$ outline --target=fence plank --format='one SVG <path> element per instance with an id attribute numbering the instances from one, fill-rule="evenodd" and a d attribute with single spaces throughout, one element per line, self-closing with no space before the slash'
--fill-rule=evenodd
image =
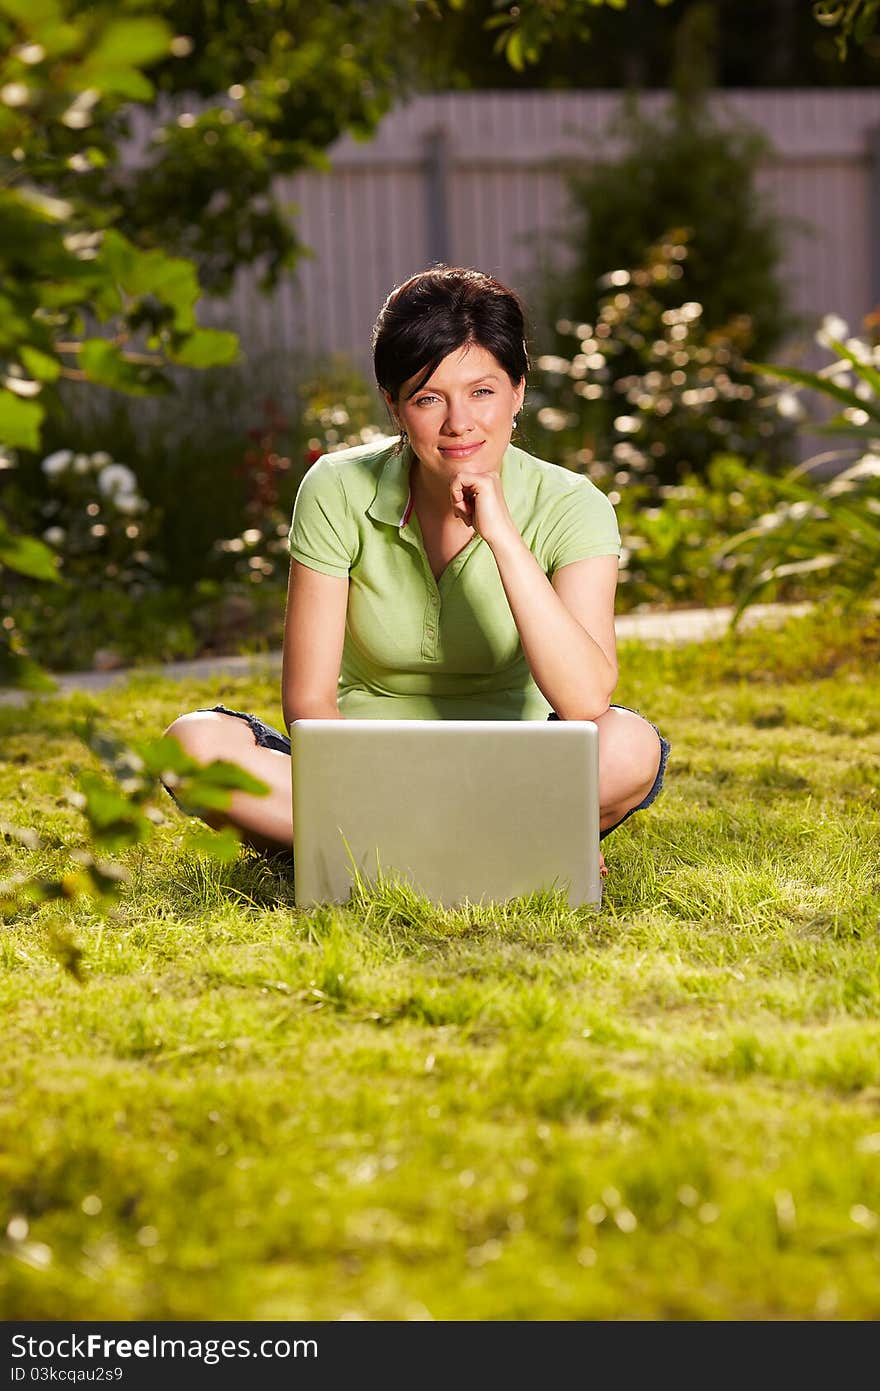
<path id="1" fill-rule="evenodd" d="M 392 285 L 429 263 L 442 238 L 450 260 L 490 270 L 527 294 L 539 261 L 565 255 L 559 236 L 567 221 L 567 170 L 613 154 L 620 144 L 607 128 L 622 105 L 619 92 L 523 92 L 433 93 L 390 111 L 369 143 L 345 137 L 330 149 L 330 172 L 309 171 L 279 182 L 279 196 L 298 205 L 297 225 L 301 238 L 313 251 L 267 301 L 256 288 L 257 272 L 243 269 L 229 302 L 205 301 L 202 317 L 237 328 L 250 355 L 343 353 L 368 372 L 370 325 Z M 830 311 L 841 315 L 855 331 L 876 303 L 878 275 L 871 225 L 880 215 L 877 131 L 880 126 L 880 90 L 761 90 L 720 91 L 710 102 L 720 119 L 745 122 L 764 131 L 772 147 L 760 170 L 759 187 L 776 208 L 803 224 L 787 233 L 782 274 L 791 286 L 795 309 L 813 323 Z M 148 129 L 136 121 L 129 163 L 144 157 Z M 662 111 L 669 94 L 651 91 L 639 97 L 644 114 Z M 442 186 L 446 190 L 445 226 L 431 225 L 431 214 Z M 430 150 L 442 139 L 442 181 Z M 808 336 L 804 336 L 804 362 L 814 360 Z"/>

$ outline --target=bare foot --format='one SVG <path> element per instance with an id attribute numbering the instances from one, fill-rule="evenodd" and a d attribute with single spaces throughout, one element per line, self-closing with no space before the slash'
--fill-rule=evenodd
<path id="1" fill-rule="evenodd" d="M 600 877 L 603 879 L 607 877 L 608 871 L 602 852 L 600 850 L 599 857 L 599 867 Z"/>

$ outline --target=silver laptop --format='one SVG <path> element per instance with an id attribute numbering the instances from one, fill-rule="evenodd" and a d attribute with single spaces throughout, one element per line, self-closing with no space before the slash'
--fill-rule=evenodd
<path id="1" fill-rule="evenodd" d="M 291 724 L 294 872 L 296 906 L 348 900 L 358 874 L 366 884 L 383 879 L 404 881 L 420 894 L 443 906 L 506 900 L 544 890 L 566 893 L 570 906 L 602 904 L 599 865 L 598 730 L 594 721 L 547 721 L 300 719 Z"/>

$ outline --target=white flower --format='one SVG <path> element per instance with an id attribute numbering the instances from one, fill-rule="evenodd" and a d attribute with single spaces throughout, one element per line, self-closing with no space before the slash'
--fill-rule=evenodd
<path id="1" fill-rule="evenodd" d="M 111 463 L 102 469 L 98 477 L 98 489 L 105 496 L 134 493 L 137 486 L 137 479 L 135 474 L 127 465 Z"/>
<path id="2" fill-rule="evenodd" d="M 141 498 L 132 493 L 124 492 L 119 492 L 113 498 L 114 504 L 119 511 L 130 514 L 145 510 L 147 506 L 146 502 Z"/>
<path id="3" fill-rule="evenodd" d="M 830 346 L 829 340 L 833 339 L 839 342 L 843 341 L 849 334 L 849 328 L 847 324 L 839 315 L 829 314 L 824 316 L 819 329 L 815 335 L 815 339 L 821 346 Z"/>
<path id="4" fill-rule="evenodd" d="M 62 449 L 51 454 L 42 460 L 41 469 L 47 476 L 52 477 L 65 472 L 73 459 L 73 452 L 69 449 Z"/>
<path id="5" fill-rule="evenodd" d="M 43 532 L 43 539 L 50 545 L 56 547 L 60 547 L 64 542 L 66 535 L 65 529 L 54 525 Z"/>
<path id="6" fill-rule="evenodd" d="M 796 393 L 792 391 L 781 391 L 776 400 L 776 407 L 779 415 L 787 419 L 800 420 L 804 418 L 805 411 Z"/>
<path id="7" fill-rule="evenodd" d="M 91 471 L 91 460 L 89 456 L 82 453 L 77 453 L 73 459 L 73 471 L 78 474 L 85 474 Z"/>
<path id="8" fill-rule="evenodd" d="M 841 476 L 848 480 L 856 480 L 867 478 L 880 477 L 880 455 L 869 451 L 845 471 Z"/>
<path id="9" fill-rule="evenodd" d="M 101 469 L 112 462 L 111 455 L 104 451 L 97 451 L 92 453 L 91 457 L 93 466 Z"/>
<path id="10" fill-rule="evenodd" d="M 844 344 L 848 351 L 861 363 L 870 363 L 872 356 L 872 350 L 870 346 L 860 339 L 854 338 L 848 338 Z"/>

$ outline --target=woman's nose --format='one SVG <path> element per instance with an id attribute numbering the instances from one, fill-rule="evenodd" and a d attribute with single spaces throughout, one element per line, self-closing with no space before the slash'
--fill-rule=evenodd
<path id="1" fill-rule="evenodd" d="M 450 400 L 447 405 L 447 411 L 444 426 L 444 433 L 451 435 L 460 435 L 473 428 L 473 424 L 467 402 L 457 402 Z"/>

